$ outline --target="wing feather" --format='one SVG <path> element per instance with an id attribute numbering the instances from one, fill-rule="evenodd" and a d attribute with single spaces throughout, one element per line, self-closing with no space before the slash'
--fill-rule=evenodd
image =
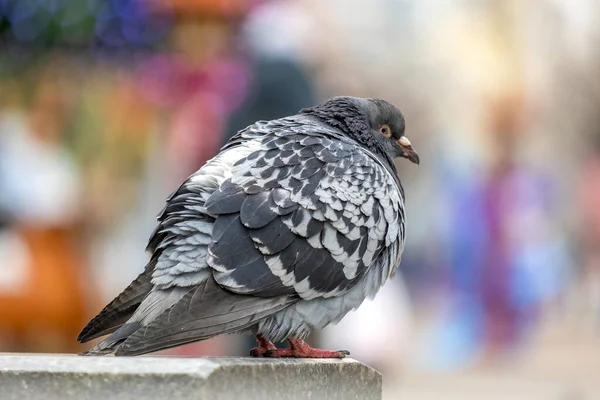
<path id="1" fill-rule="evenodd" d="M 217 283 L 235 292 L 269 297 L 276 293 L 290 293 L 289 289 L 301 298 L 330 297 L 344 293 L 353 287 L 369 268 L 376 267 L 381 253 L 394 246 L 400 255 L 404 240 L 404 222 L 402 190 L 396 177 L 379 159 L 336 131 L 323 125 L 300 123 L 291 117 L 282 122 L 272 121 L 243 132 L 239 135 L 255 143 L 253 152 L 247 157 L 236 162 L 232 170 L 231 178 L 224 184 L 229 192 L 236 192 L 237 205 L 227 208 L 228 215 L 220 215 L 216 207 L 211 208 L 219 226 L 221 218 L 229 222 L 229 215 L 240 215 L 234 227 L 230 225 L 218 233 L 227 239 L 214 236 L 209 248 L 208 264 L 218 271 Z M 253 270 L 232 255 L 242 253 L 252 261 Z M 216 192 L 207 202 L 218 205 L 222 194 Z M 399 262 L 399 256 L 385 262 L 396 264 L 385 267 L 393 271 Z"/>

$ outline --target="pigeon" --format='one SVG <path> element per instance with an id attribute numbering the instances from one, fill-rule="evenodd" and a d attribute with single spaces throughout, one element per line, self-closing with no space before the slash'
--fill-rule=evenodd
<path id="1" fill-rule="evenodd" d="M 85 326 L 77 338 L 81 344 L 102 336 L 108 336 L 82 355 L 136 356 L 232 333 L 254 334 L 259 345 L 249 353 L 253 357 L 344 358 L 349 352 L 313 348 L 304 341 L 307 335 L 339 321 L 368 298 L 372 298 L 399 267 L 405 240 L 405 195 L 393 160 L 401 156 L 419 165 L 419 156 L 404 133 L 405 121 L 401 111 L 385 100 L 353 97 L 335 97 L 319 105 L 301 110 L 296 115 L 268 121 L 258 121 L 235 134 L 218 153 L 169 196 L 147 245 L 149 261 L 140 275 Z M 289 347 L 277 348 L 273 343 L 289 341 Z"/>

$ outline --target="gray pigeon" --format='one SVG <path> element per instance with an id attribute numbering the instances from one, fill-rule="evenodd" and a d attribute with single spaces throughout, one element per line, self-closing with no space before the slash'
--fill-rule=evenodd
<path id="1" fill-rule="evenodd" d="M 300 111 L 297 115 L 269 121 L 260 121 L 242 130 L 229 141 L 216 156 L 190 177 L 169 197 L 147 246 L 150 259 L 143 272 L 87 325 L 77 338 L 82 343 L 104 335 L 111 334 L 83 355 L 135 356 L 235 332 L 255 334 L 259 344 L 250 354 L 257 357 L 343 358 L 349 352 L 314 349 L 302 341 L 309 333 L 339 321 L 366 299 L 374 296 L 399 265 L 405 238 L 404 192 L 396 173 L 394 158 L 404 157 L 418 165 L 419 157 L 404 134 L 405 122 L 401 112 L 393 105 L 383 100 L 348 97 L 336 97 L 320 105 Z M 289 340 L 290 348 L 275 348 L 273 342 Z"/>

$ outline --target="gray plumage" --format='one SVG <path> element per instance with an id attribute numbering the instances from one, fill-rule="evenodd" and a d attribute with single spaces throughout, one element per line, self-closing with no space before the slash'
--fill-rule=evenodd
<path id="1" fill-rule="evenodd" d="M 78 338 L 81 343 L 111 333 L 86 354 L 138 355 L 233 332 L 261 334 L 276 342 L 291 336 L 301 337 L 338 321 L 368 298 L 373 297 L 399 265 L 405 237 L 404 193 L 393 162 L 394 157 L 405 157 L 418 164 L 418 157 L 404 136 L 404 118 L 394 106 L 382 100 L 339 97 L 290 117 L 269 121 L 260 121 L 241 131 L 224 146 L 220 153 L 187 179 L 168 199 L 147 247 L 150 261 L 140 276 L 83 329 Z"/>

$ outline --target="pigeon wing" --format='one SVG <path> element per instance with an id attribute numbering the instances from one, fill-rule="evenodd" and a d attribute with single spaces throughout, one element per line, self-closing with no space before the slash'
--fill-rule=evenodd
<path id="1" fill-rule="evenodd" d="M 403 194 L 397 177 L 375 156 L 337 131 L 316 123 L 307 123 L 306 118 L 292 117 L 257 126 L 239 135 L 256 143 L 253 151 L 234 165 L 231 177 L 206 200 L 206 212 L 216 218 L 212 241 L 208 248 L 208 264 L 216 271 L 212 274 L 220 285 L 235 293 L 266 297 L 281 295 L 295 295 L 305 299 L 336 296 L 352 289 L 370 267 L 381 267 L 383 273 L 391 273 L 399 263 L 404 241 L 404 213 Z M 386 253 L 386 265 L 380 265 L 382 251 Z"/>

